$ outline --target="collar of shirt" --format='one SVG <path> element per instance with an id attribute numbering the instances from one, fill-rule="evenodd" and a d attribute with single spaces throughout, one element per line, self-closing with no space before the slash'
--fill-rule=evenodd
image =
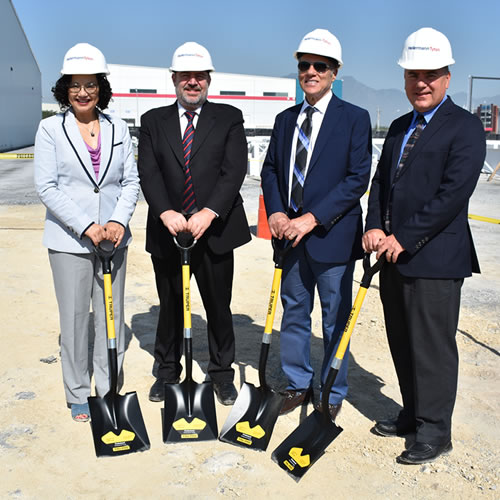
<path id="1" fill-rule="evenodd" d="M 439 108 L 444 102 L 447 98 L 447 95 L 445 95 L 441 102 L 434 108 L 428 111 L 421 113 L 417 112 L 414 108 L 413 112 L 413 116 L 412 121 L 410 125 L 410 129 L 413 131 L 416 127 L 417 116 L 420 114 L 423 115 L 425 121 L 424 128 L 430 121 L 436 112 Z"/>
<path id="2" fill-rule="evenodd" d="M 447 95 L 445 95 L 442 101 L 434 108 L 428 111 L 421 113 L 417 112 L 414 108 L 413 113 L 413 117 L 410 125 L 404 136 L 402 144 L 398 161 L 398 165 L 401 160 L 402 154 L 406 144 L 408 140 L 414 131 L 416 127 L 417 123 L 417 117 L 420 113 L 424 118 L 424 123 L 423 128 L 425 128 L 441 105 L 444 103 L 447 98 Z"/>
<path id="3" fill-rule="evenodd" d="M 188 120 L 185 114 L 187 111 L 191 111 L 186 109 L 177 101 L 178 111 L 180 123 L 181 137 L 182 138 L 185 130 L 188 124 Z M 198 121 L 202 106 L 201 106 L 194 110 L 195 115 L 193 119 L 193 125 L 194 129 L 196 129 Z"/>

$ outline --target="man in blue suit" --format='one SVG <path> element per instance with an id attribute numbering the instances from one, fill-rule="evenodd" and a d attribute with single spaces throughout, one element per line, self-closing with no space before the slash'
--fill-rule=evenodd
<path id="1" fill-rule="evenodd" d="M 352 306 L 352 283 L 355 260 L 361 258 L 362 212 L 359 200 L 366 190 L 369 179 L 371 162 L 371 126 L 368 112 L 339 99 L 330 90 L 342 63 L 341 46 L 336 37 L 326 30 L 317 29 L 303 37 L 295 56 L 298 61 L 298 79 L 305 96 L 304 102 L 286 110 L 277 116 L 261 176 L 264 199 L 272 236 L 279 239 L 293 240 L 293 249 L 284 262 L 281 296 L 284 311 L 281 329 L 281 364 L 288 381 L 282 415 L 308 402 L 312 397 L 313 370 L 310 359 L 311 315 L 316 287 L 321 301 L 324 351 L 321 378 L 323 384 Z M 329 397 L 331 417 L 335 420 L 347 391 L 347 358 L 346 356 Z"/>
<path id="2" fill-rule="evenodd" d="M 367 252 L 377 251 L 377 259 L 385 252 L 387 263 L 380 273 L 380 293 L 384 311 L 388 341 L 398 377 L 404 407 L 396 418 L 377 422 L 373 431 L 383 436 L 401 436 L 415 432 L 415 441 L 397 458 L 401 463 L 418 464 L 429 462 L 451 451 L 451 419 L 456 396 L 458 371 L 458 352 L 455 338 L 460 306 L 460 293 L 464 278 L 480 271 L 467 219 L 468 201 L 474 190 L 485 158 L 485 136 L 479 119 L 453 103 L 446 93 L 450 80 L 449 65 L 454 63 L 450 43 L 443 34 L 431 28 L 423 28 L 408 36 L 399 63 L 404 69 L 405 89 L 413 111 L 395 120 L 390 127 L 371 188 L 363 245 Z"/>

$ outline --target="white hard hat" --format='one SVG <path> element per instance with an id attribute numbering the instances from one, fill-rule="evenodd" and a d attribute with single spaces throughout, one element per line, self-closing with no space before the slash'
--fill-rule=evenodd
<path id="1" fill-rule="evenodd" d="M 211 56 L 207 49 L 201 45 L 195 42 L 186 42 L 175 50 L 172 59 L 172 66 L 169 68 L 171 72 L 187 71 L 214 71 Z"/>
<path id="2" fill-rule="evenodd" d="M 426 27 L 420 29 L 413 33 L 406 39 L 401 56 L 398 62 L 399 65 L 405 69 L 414 70 L 418 69 L 427 70 L 439 69 L 456 63 L 452 56 L 452 51 L 450 43 L 446 36 L 435 29 Z"/>
<path id="3" fill-rule="evenodd" d="M 342 50 L 339 40 L 331 33 L 325 29 L 316 29 L 305 35 L 301 41 L 298 48 L 294 53 L 294 57 L 298 59 L 298 54 L 313 54 L 335 59 L 339 63 L 339 67 L 343 65 L 342 56 Z"/>
<path id="4" fill-rule="evenodd" d="M 61 71 L 61 75 L 90 74 L 104 74 L 109 75 L 109 71 L 106 62 L 105 58 L 101 51 L 95 47 L 87 43 L 78 43 L 67 51 L 64 57 L 63 64 Z"/>

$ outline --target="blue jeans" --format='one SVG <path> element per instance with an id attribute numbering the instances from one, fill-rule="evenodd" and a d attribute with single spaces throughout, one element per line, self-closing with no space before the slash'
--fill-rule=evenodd
<path id="1" fill-rule="evenodd" d="M 281 362 L 283 370 L 288 379 L 288 389 L 303 390 L 312 386 L 314 372 L 310 362 L 311 314 L 313 309 L 315 288 L 317 287 L 321 304 L 324 353 L 321 376 L 321 387 L 325 383 L 328 372 L 352 307 L 352 284 L 355 261 L 339 265 L 315 262 L 308 254 L 304 244 L 299 244 L 285 259 L 282 278 L 281 295 L 283 310 L 283 317 L 281 327 Z M 349 349 L 348 347 L 328 401 L 332 404 L 338 404 L 346 397 L 348 388 L 347 379 Z"/>

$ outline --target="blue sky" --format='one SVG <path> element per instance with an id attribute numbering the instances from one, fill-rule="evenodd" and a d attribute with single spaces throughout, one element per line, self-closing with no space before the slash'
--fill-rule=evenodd
<path id="1" fill-rule="evenodd" d="M 297 70 L 293 53 L 303 35 L 315 28 L 326 28 L 338 37 L 342 45 L 344 65 L 338 76 L 348 75 L 375 89 L 402 88 L 402 72 L 397 63 L 405 37 L 420 27 L 429 26 L 444 32 L 451 42 L 456 63 L 452 68 L 451 94 L 468 90 L 468 75 L 500 77 L 500 0 L 420 0 L 413 2 L 390 0 L 315 0 L 252 0 L 245 2 L 236 0 L 188 1 L 154 0 L 12 0 L 41 70 L 43 95 L 48 97 L 50 88 L 58 77 L 64 52 L 77 42 L 88 42 L 101 49 L 109 63 L 169 67 L 173 50 L 187 40 L 197 41 L 209 48 L 217 71 L 276 76 L 285 76 Z M 500 95 L 500 81 L 475 81 L 474 97 Z"/>

